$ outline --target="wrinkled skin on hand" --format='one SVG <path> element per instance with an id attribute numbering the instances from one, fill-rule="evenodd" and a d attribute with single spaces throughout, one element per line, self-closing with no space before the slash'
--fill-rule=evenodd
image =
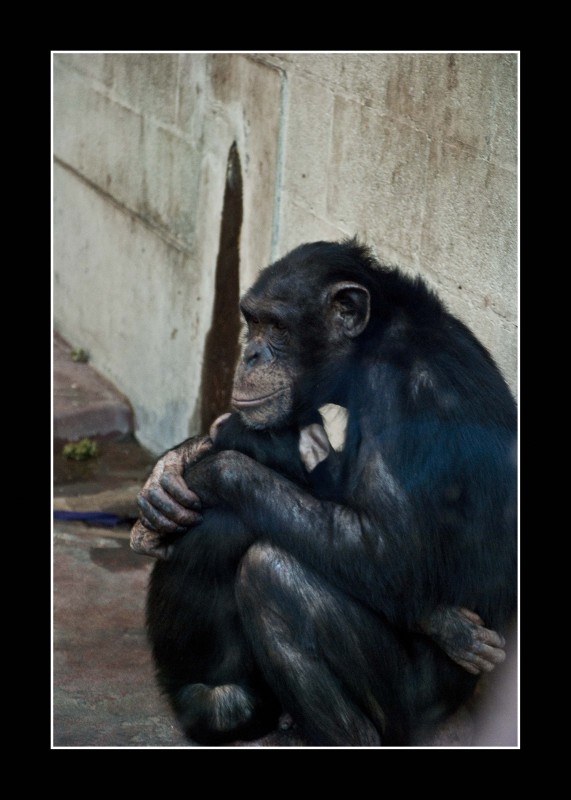
<path id="1" fill-rule="evenodd" d="M 423 621 L 420 626 L 423 631 L 434 639 L 450 658 L 470 673 L 476 675 L 493 670 L 496 665 L 503 663 L 506 657 L 504 638 L 493 630 L 487 629 L 479 615 L 465 608 L 440 607 L 431 613 L 430 617 Z"/>
<path id="2" fill-rule="evenodd" d="M 131 533 L 131 549 L 136 552 L 161 559 L 168 559 L 170 547 L 169 535 L 181 533 L 201 520 L 200 501 L 196 494 L 188 488 L 182 476 L 185 466 L 193 462 L 212 448 L 212 437 L 193 437 L 160 458 L 136 500 L 140 511 L 140 519 L 133 527 Z M 216 427 L 222 418 L 218 419 L 210 430 L 215 433 Z"/>

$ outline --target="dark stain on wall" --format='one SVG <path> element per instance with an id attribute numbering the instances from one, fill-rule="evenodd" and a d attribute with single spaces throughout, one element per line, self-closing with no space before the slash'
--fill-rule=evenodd
<path id="1" fill-rule="evenodd" d="M 240 321 L 239 308 L 239 247 L 243 213 L 241 162 L 235 141 L 229 151 L 220 236 L 219 250 L 216 267 L 215 290 L 212 323 L 206 339 L 202 375 L 201 410 L 201 431 L 206 432 L 216 417 L 230 408 L 231 390 L 234 371 L 239 354 Z"/>

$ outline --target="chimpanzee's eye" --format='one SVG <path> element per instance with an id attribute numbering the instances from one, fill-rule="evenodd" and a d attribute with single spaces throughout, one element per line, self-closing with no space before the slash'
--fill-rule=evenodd
<path id="1" fill-rule="evenodd" d="M 244 319 L 247 327 L 248 335 L 252 336 L 256 328 L 259 324 L 258 318 L 249 314 L 244 314 Z"/>

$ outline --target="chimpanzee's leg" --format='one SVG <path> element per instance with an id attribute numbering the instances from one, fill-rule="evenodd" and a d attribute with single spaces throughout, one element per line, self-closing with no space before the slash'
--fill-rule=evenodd
<path id="1" fill-rule="evenodd" d="M 314 572 L 302 566 L 288 554 L 262 542 L 251 547 L 241 563 L 237 585 L 237 595 L 240 612 L 260 666 L 268 682 L 288 712 L 313 744 L 333 746 L 374 746 L 380 744 L 386 733 L 391 743 L 403 743 L 408 739 L 409 717 L 413 700 L 407 696 L 408 688 L 414 685 L 408 657 L 403 644 L 392 629 L 360 604 L 342 594 Z"/>

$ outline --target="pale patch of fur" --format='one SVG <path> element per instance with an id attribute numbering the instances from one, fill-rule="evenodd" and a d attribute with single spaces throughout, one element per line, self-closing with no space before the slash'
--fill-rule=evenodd
<path id="1" fill-rule="evenodd" d="M 319 409 L 323 419 L 324 427 L 330 442 L 334 450 L 338 451 L 342 450 L 345 442 L 348 416 L 348 412 L 346 408 L 342 406 L 334 404 L 326 404 Z"/>
<path id="2" fill-rule="evenodd" d="M 421 362 L 416 362 L 413 366 L 411 372 L 411 391 L 414 397 L 417 397 L 421 391 L 431 390 L 435 390 L 435 381 L 433 375 L 425 364 Z"/>
<path id="3" fill-rule="evenodd" d="M 232 729 L 238 725 L 247 721 L 253 713 L 253 704 L 250 696 L 241 686 L 234 684 L 225 684 L 210 688 L 210 693 L 212 704 L 211 710 L 212 718 L 212 725 L 215 730 L 224 731 Z"/>

